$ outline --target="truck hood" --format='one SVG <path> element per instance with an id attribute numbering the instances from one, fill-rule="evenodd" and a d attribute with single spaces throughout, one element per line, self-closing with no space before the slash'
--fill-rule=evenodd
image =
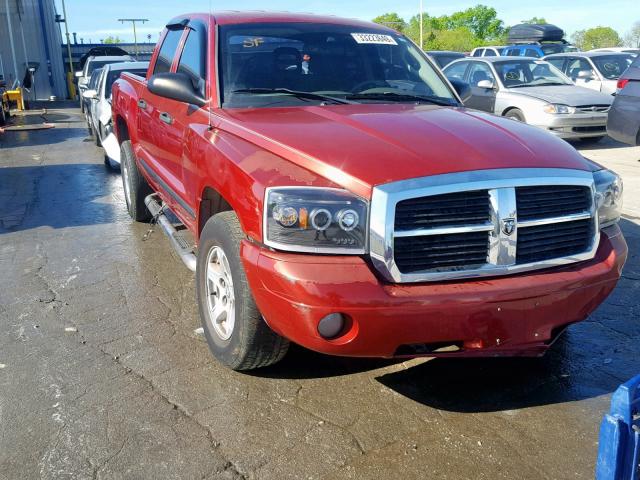
<path id="1" fill-rule="evenodd" d="M 588 88 L 572 85 L 550 86 L 528 87 L 514 88 L 508 89 L 508 92 L 531 97 L 536 98 L 545 102 L 573 106 L 598 105 L 610 105 L 613 101 L 613 97 Z"/>
<path id="2" fill-rule="evenodd" d="M 462 108 L 450 108 L 427 105 L 387 104 L 348 105 L 224 110 L 219 127 L 243 138 L 360 195 L 368 196 L 373 186 L 399 180 L 463 171 L 505 168 L 559 168 L 591 170 L 592 166 L 571 146 L 540 129 L 508 119 Z"/>

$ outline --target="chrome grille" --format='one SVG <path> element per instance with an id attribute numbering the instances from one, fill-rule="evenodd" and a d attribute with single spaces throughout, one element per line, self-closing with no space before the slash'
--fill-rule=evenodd
<path id="1" fill-rule="evenodd" d="M 609 111 L 611 107 L 610 105 L 602 104 L 598 105 L 586 105 L 578 106 L 577 105 L 576 110 L 583 113 L 605 113 Z"/>
<path id="2" fill-rule="evenodd" d="M 370 250 L 373 263 L 387 279 L 396 282 L 435 281 L 501 275 L 562 265 L 593 258 L 599 239 L 593 194 L 594 190 L 592 173 L 583 171 L 551 169 L 505 169 L 458 173 L 391 183 L 374 188 L 371 205 L 370 234 Z"/>

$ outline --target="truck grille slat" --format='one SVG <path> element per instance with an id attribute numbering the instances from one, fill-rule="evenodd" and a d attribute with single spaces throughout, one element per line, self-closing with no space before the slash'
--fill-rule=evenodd
<path id="1" fill-rule="evenodd" d="M 595 234 L 595 228 L 592 187 L 587 185 L 556 185 L 516 186 L 466 191 L 424 196 L 398 201 L 395 205 L 394 231 L 398 233 L 393 240 L 393 261 L 401 274 L 422 274 L 452 272 L 453 277 L 459 272 L 472 272 L 498 265 L 529 265 L 556 259 L 574 259 L 592 250 Z M 510 220 L 515 228 L 507 230 L 504 221 L 505 212 L 494 211 L 499 201 L 510 201 L 514 212 Z M 506 261 L 493 250 L 510 241 L 513 248 Z M 480 225 L 489 225 L 489 231 L 464 232 L 464 227 L 472 227 L 477 230 Z"/>

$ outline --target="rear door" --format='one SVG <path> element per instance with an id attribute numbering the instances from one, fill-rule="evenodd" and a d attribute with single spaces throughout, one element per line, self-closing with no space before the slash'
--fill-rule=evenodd
<path id="1" fill-rule="evenodd" d="M 467 107 L 492 113 L 494 112 L 495 103 L 497 91 L 496 88 L 496 79 L 492 72 L 490 67 L 487 63 L 480 61 L 471 62 L 467 75 L 467 81 L 470 85 L 472 94 L 465 104 Z M 488 81 L 493 84 L 493 88 L 487 88 L 478 85 L 482 82 L 486 83 Z"/>

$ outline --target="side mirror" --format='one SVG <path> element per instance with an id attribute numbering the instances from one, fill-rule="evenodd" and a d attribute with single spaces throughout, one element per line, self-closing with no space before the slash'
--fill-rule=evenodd
<path id="1" fill-rule="evenodd" d="M 463 102 L 464 103 L 468 101 L 472 97 L 472 92 L 469 84 L 463 81 L 456 79 L 451 79 L 450 82 L 456 91 Z"/>
<path id="2" fill-rule="evenodd" d="M 76 71 L 75 73 L 75 77 L 78 78 L 79 78 L 83 76 L 83 72 L 81 71 Z"/>
<path id="3" fill-rule="evenodd" d="M 206 105 L 207 101 L 196 90 L 193 85 L 191 78 L 186 74 L 179 72 L 174 73 L 161 73 L 153 75 L 148 82 L 148 90 L 152 93 L 161 97 L 172 99 L 181 102 L 195 105 L 199 107 Z"/>
<path id="4" fill-rule="evenodd" d="M 494 89 L 495 85 L 493 81 L 486 79 L 488 80 L 480 80 L 482 81 L 478 82 L 477 87 L 480 88 L 490 90 Z"/>
<path id="5" fill-rule="evenodd" d="M 92 100 L 97 99 L 97 91 L 92 89 L 87 89 L 89 90 L 85 90 L 82 94 L 83 98 L 87 99 L 88 100 Z"/>
<path id="6" fill-rule="evenodd" d="M 589 70 L 580 70 L 577 77 L 578 79 L 587 80 L 593 80 L 593 76 L 591 71 Z"/>
<path id="7" fill-rule="evenodd" d="M 80 85 L 85 86 L 89 83 L 87 78 L 85 77 L 81 77 L 78 83 Z"/>

